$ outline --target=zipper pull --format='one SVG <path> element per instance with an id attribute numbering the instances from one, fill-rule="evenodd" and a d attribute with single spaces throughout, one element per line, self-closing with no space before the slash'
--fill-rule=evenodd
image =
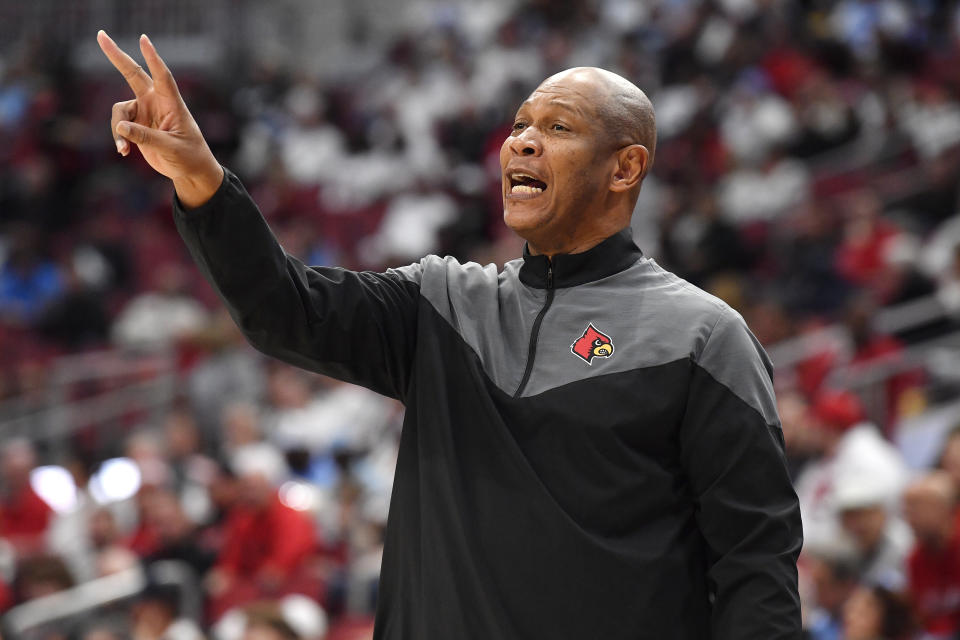
<path id="1" fill-rule="evenodd" d="M 552 290 L 553 286 L 553 269 L 552 264 L 549 264 L 547 274 L 547 288 Z"/>

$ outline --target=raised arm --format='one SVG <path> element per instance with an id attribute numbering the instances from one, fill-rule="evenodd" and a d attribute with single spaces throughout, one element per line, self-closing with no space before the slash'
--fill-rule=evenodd
<path id="1" fill-rule="evenodd" d="M 128 82 L 135 99 L 114 104 L 110 131 L 119 152 L 126 157 L 134 144 L 153 169 L 172 180 L 176 193 L 174 212 L 176 224 L 198 266 L 222 298 L 235 321 L 255 347 L 282 360 L 403 399 L 415 350 L 420 276 L 420 265 L 378 273 L 306 266 L 283 250 L 238 179 L 217 162 L 182 98 L 172 75 L 146 35 L 140 37 L 140 48 L 149 69 L 149 74 L 113 42 L 102 30 L 97 37 L 103 51 Z"/>

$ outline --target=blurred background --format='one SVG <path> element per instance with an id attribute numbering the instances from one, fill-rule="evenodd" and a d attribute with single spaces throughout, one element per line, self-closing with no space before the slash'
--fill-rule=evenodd
<path id="1" fill-rule="evenodd" d="M 644 253 L 740 310 L 773 359 L 789 463 L 802 504 L 806 542 L 800 566 L 805 629 L 812 640 L 954 638 L 960 630 L 960 121 L 960 5 L 930 0 L 473 0 L 469 2 L 180 0 L 0 0 L 0 606 L 3 638 L 334 640 L 369 639 L 402 407 L 365 390 L 267 361 L 247 346 L 191 263 L 170 221 L 172 188 L 138 157 L 119 158 L 109 135 L 110 106 L 131 94 L 96 46 L 95 33 L 103 27 L 131 54 L 146 31 L 173 70 L 188 104 L 219 160 L 240 175 L 287 250 L 310 263 L 370 269 L 406 264 L 432 252 L 499 264 L 519 256 L 522 244 L 503 227 L 497 153 L 519 104 L 548 74 L 572 66 L 595 64 L 623 74 L 649 93 L 657 110 L 660 145 L 632 224 Z"/>

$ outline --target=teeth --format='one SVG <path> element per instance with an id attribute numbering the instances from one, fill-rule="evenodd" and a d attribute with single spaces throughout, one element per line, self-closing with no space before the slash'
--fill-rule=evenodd
<path id="1" fill-rule="evenodd" d="M 517 194 L 518 193 L 523 193 L 538 194 L 543 192 L 543 189 L 537 187 L 533 187 L 525 185 L 516 185 L 511 188 L 511 193 Z"/>
<path id="2" fill-rule="evenodd" d="M 514 180 L 518 180 L 526 178 L 533 180 L 535 179 L 534 177 L 527 174 L 520 173 L 516 173 L 511 176 Z"/>

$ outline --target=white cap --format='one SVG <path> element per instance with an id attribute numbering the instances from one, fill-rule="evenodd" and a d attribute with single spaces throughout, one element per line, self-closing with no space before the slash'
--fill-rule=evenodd
<path id="1" fill-rule="evenodd" d="M 830 503 L 834 510 L 838 512 L 851 509 L 879 506 L 887 506 L 891 500 L 891 492 L 886 483 L 877 481 L 867 475 L 859 474 L 840 474 L 835 481 L 832 494 L 830 498 Z"/>

